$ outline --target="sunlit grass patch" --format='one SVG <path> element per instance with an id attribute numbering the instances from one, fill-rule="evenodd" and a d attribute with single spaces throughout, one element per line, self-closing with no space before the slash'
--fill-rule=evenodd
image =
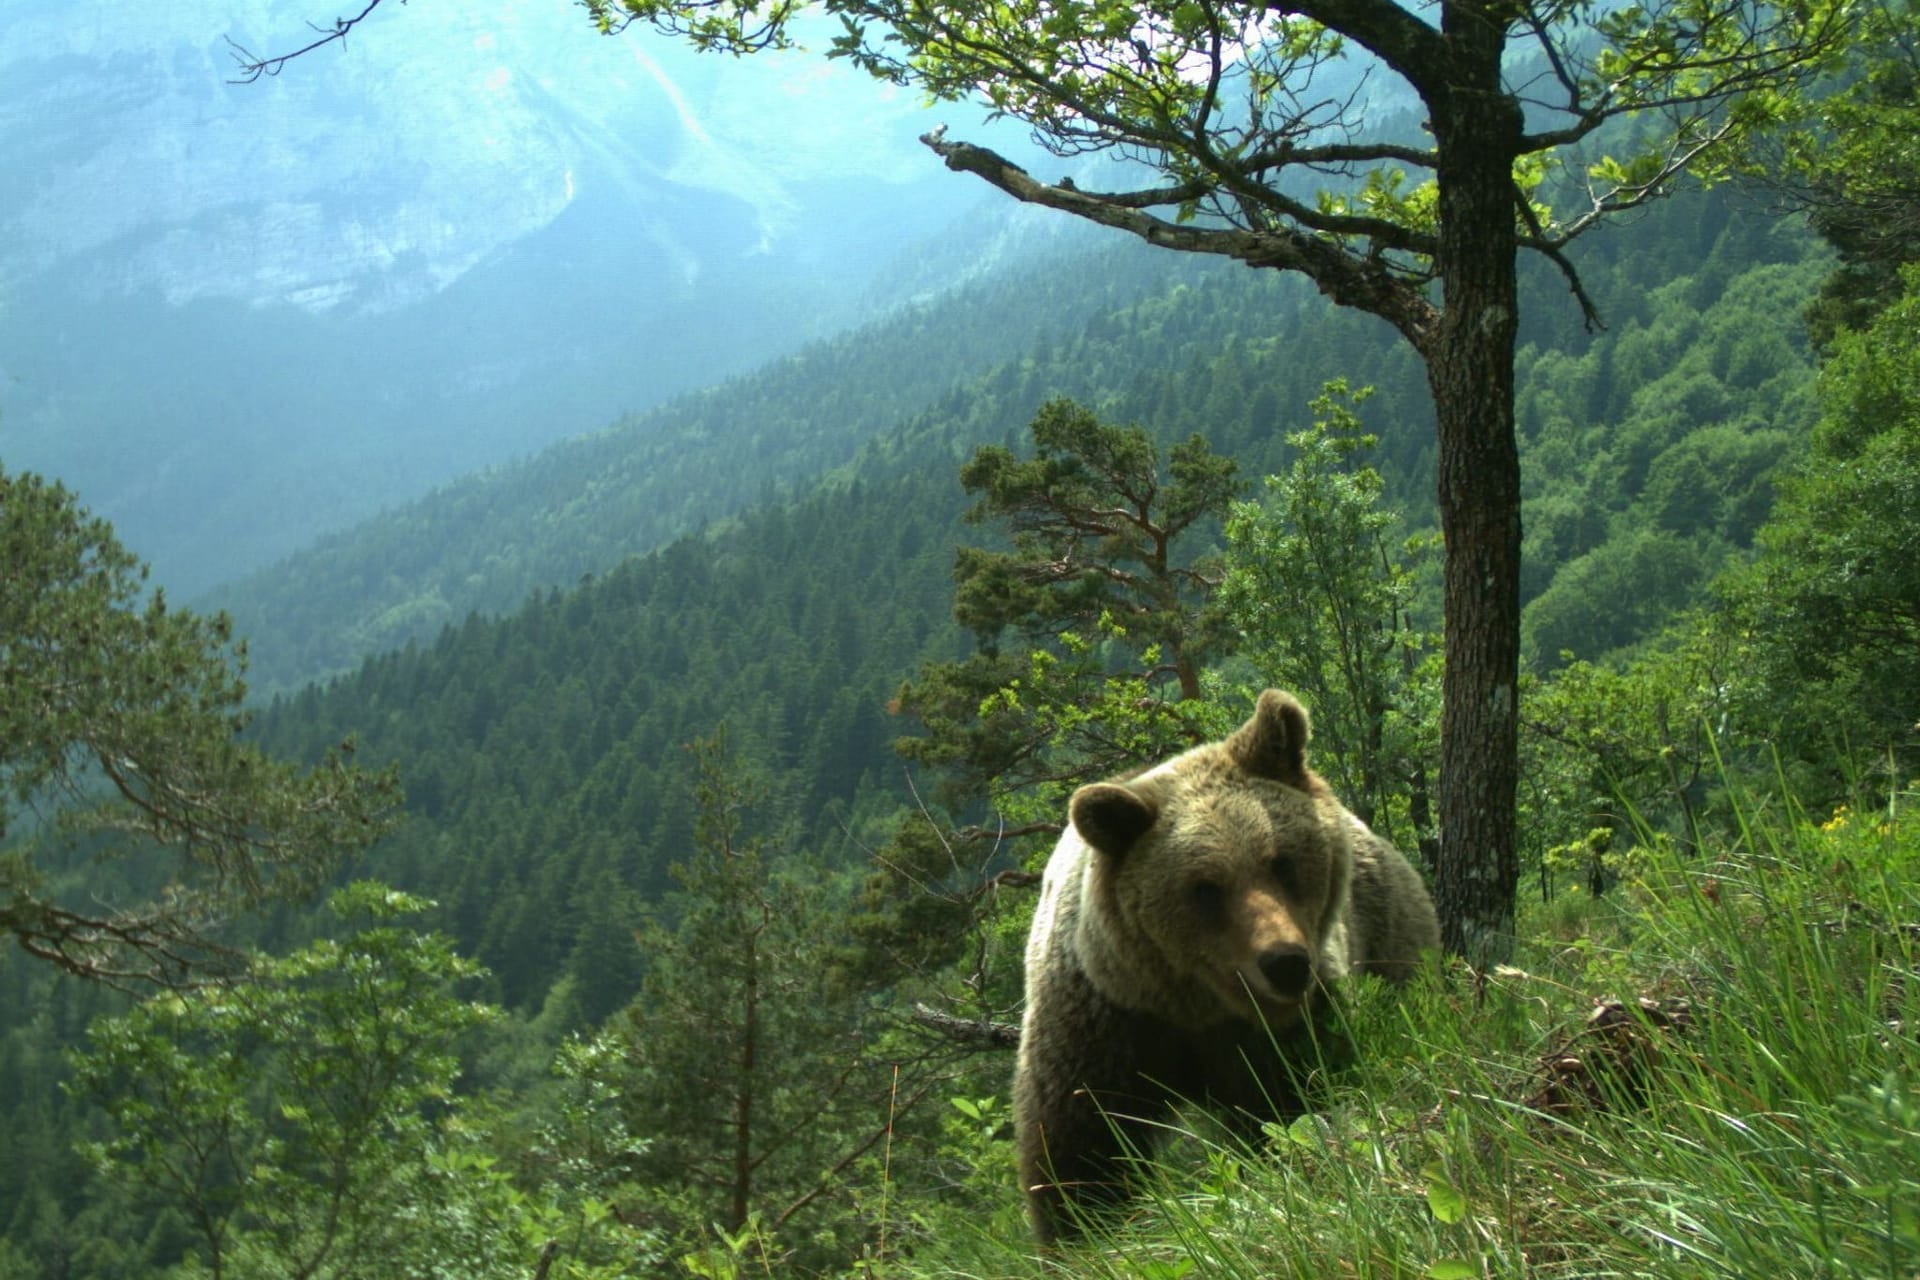
<path id="1" fill-rule="evenodd" d="M 1249 1146 L 1203 1128 L 1165 1153 L 1127 1225 L 1040 1265 L 1026 1244 L 973 1256 L 967 1274 L 1163 1277 L 1620 1277 L 1915 1278 L 1920 1259 L 1920 830 L 1896 808 L 1867 821 L 1800 817 L 1777 805 L 1701 856 L 1650 850 L 1611 901 L 1541 910 L 1513 965 L 1483 976 L 1458 971 L 1406 992 L 1360 984 L 1342 1006 L 1359 1060 L 1332 1080 L 1318 1110 Z"/>

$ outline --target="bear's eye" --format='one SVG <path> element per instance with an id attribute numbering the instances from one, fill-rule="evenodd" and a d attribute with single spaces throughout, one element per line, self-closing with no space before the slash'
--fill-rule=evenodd
<path id="1" fill-rule="evenodd" d="M 1224 888 L 1219 884 L 1209 881 L 1198 881 L 1191 884 L 1187 890 L 1190 902 L 1198 913 L 1205 917 L 1216 918 L 1224 914 L 1226 897 Z"/>
<path id="2" fill-rule="evenodd" d="M 1284 892 L 1292 894 L 1298 891 L 1298 868 L 1295 860 L 1284 854 L 1278 854 L 1269 859 L 1268 867 L 1270 872 L 1278 882 Z"/>

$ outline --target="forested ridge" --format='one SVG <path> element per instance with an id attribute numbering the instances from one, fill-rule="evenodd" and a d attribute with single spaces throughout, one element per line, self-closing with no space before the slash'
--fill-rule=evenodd
<path id="1" fill-rule="evenodd" d="M 1026 426 L 1042 403 L 1066 395 L 1167 445 L 1196 433 L 1238 462 L 1245 493 L 1290 464 L 1310 399 L 1334 375 L 1379 389 L 1360 410 L 1401 533 L 1431 527 L 1432 427 L 1418 368 L 1380 327 L 1262 274 L 1113 252 L 966 293 L 438 496 L 338 539 L 225 596 L 258 633 L 266 686 L 314 671 L 340 674 L 279 696 L 258 716 L 253 739 L 276 754 L 309 760 L 349 739 L 362 764 L 400 768 L 406 821 L 342 877 L 371 877 L 438 904 L 419 918 L 488 970 L 460 990 L 505 1007 L 505 1022 L 463 1032 L 464 1091 L 493 1093 L 484 1125 L 518 1176 L 561 1167 L 535 1131 L 564 1111 L 563 1091 L 607 1071 L 636 1099 L 666 1088 L 628 1004 L 663 973 L 675 922 L 698 919 L 685 869 L 713 838 L 711 752 L 687 749 L 724 729 L 727 760 L 750 780 L 742 829 L 821 888 L 821 931 L 871 908 L 859 888 L 896 818 L 928 800 L 890 744 L 917 725 L 888 708 L 906 678 L 971 647 L 952 615 L 954 546 L 996 537 L 965 522 L 958 468 L 983 443 L 1027 451 Z M 1830 270 L 1829 253 L 1803 225 L 1719 192 L 1677 199 L 1584 247 L 1579 265 L 1607 328 L 1589 333 L 1551 272 L 1529 278 L 1517 405 L 1526 488 L 1526 645 L 1537 675 L 1573 659 L 1631 661 L 1756 543 L 1783 466 L 1802 455 L 1819 407 L 1801 313 Z M 0 959 L 0 1136 L 10 1156 L 0 1171 L 0 1275 L 143 1276 L 196 1248 L 183 1214 L 90 1180 L 73 1142 L 106 1131 L 99 1113 L 61 1089 L 64 1047 L 118 997 L 56 981 L 11 953 Z M 977 1195 L 1014 1213 L 993 1138 L 1005 1062 L 990 1058 L 939 1077 L 926 1112 L 900 1114 L 901 1188 Z M 649 1118 L 636 1102 L 621 1118 L 633 1151 L 605 1158 L 624 1190 L 573 1190 L 627 1203 L 661 1274 L 706 1274 L 675 1252 L 720 1218 L 645 1163 Z M 813 1198 L 812 1170 L 767 1176 L 807 1230 L 785 1257 L 796 1266 L 846 1267 L 857 1213 Z M 1542 883 L 1587 875 L 1587 851 L 1543 847 L 1585 808 L 1602 769 L 1568 782 L 1543 766 L 1537 828 Z M 249 941 L 277 953 L 328 935 L 326 916 L 286 907 L 257 921 Z M 879 1157 L 833 1099 L 820 1108 L 862 1160 L 835 1175 L 852 1185 Z M 621 1077 L 578 1046 L 622 1043 L 638 1074 Z M 613 1038 L 579 1040 L 559 1083 L 543 1077 L 557 1047 L 600 1026 Z M 919 1054 L 894 1026 L 871 1032 L 874 1057 Z M 1045 313 L 1059 326 L 1037 342 L 1005 317 Z M 866 973 L 858 960 L 812 958 L 821 973 Z M 1572 698 L 1566 723 L 1608 714 Z M 941 1089 L 965 1102 L 957 1128 Z"/>
<path id="2" fill-rule="evenodd" d="M 254 686 L 272 691 L 344 670 L 363 656 L 426 638 L 469 614 L 510 611 L 536 589 L 566 585 L 756 503 L 794 497 L 859 454 L 921 448 L 915 422 L 957 432 L 950 449 L 1015 434 L 1048 395 L 1073 395 L 1171 438 L 1199 429 L 1260 474 L 1283 454 L 1281 432 L 1330 375 L 1378 388 L 1370 421 L 1383 437 L 1382 463 L 1396 502 L 1417 513 L 1431 509 L 1432 415 L 1418 367 L 1377 320 L 1327 308 L 1297 280 L 1120 245 L 1018 270 L 897 313 L 758 372 L 553 448 L 526 462 L 475 475 L 213 595 L 251 641 Z M 1583 242 L 1579 258 L 1606 329 L 1587 333 L 1557 274 L 1531 272 L 1520 358 L 1524 444 L 1549 450 L 1528 475 L 1540 516 L 1529 510 L 1529 582 L 1596 541 L 1594 506 L 1614 512 L 1638 494 L 1654 458 L 1694 428 L 1718 424 L 1741 436 L 1772 430 L 1807 409 L 1759 387 L 1769 377 L 1804 386 L 1807 364 L 1791 306 L 1754 296 L 1719 313 L 1764 317 L 1759 332 L 1738 332 L 1749 320 L 1723 321 L 1695 358 L 1710 361 L 1684 411 L 1672 406 L 1693 371 L 1665 366 L 1669 352 L 1692 349 L 1702 317 L 1738 277 L 1764 264 L 1802 265 L 1817 243 L 1723 194 L 1677 201 L 1630 227 Z M 1812 287 L 1813 266 L 1774 275 L 1784 293 Z M 1586 528 L 1570 528 L 1569 502 L 1585 509 Z"/>
<path id="3" fill-rule="evenodd" d="M 641 958 L 612 971 L 592 949 L 596 930 L 618 939 L 631 934 L 634 906 L 668 890 L 667 867 L 691 845 L 690 764 L 682 747 L 724 725 L 737 750 L 765 762 L 779 778 L 782 806 L 803 817 L 798 843 L 853 859 L 847 827 L 860 803 L 900 785 L 886 748 L 896 730 L 884 707 L 895 683 L 920 658 L 957 649 L 960 636 L 946 617 L 947 571 L 959 521 L 949 478 L 927 472 L 853 484 L 749 512 L 718 535 L 685 539 L 566 592 L 547 591 L 504 620 L 471 619 L 431 644 L 370 660 L 352 675 L 279 703 L 261 724 L 264 741 L 296 754 L 321 736 L 357 734 L 362 758 L 408 759 L 410 823 L 366 871 L 437 898 L 462 946 L 487 955 L 505 1004 L 536 1009 L 552 983 L 569 972 L 582 982 L 583 1014 L 596 1022 L 630 998 Z"/>
<path id="4" fill-rule="evenodd" d="M 495 614 L 515 608 L 536 588 L 561 586 L 753 505 L 801 494 L 822 473 L 847 462 L 858 448 L 952 388 L 1080 323 L 1192 274 L 1195 265 L 1154 255 L 1108 252 L 1094 270 L 1079 256 L 968 285 L 945 297 L 901 307 L 872 323 L 746 375 L 547 449 L 532 459 L 469 476 L 383 517 L 328 538 L 286 562 L 213 594 L 210 604 L 230 610 L 256 645 L 255 682 L 278 689 L 349 668 L 363 656 L 433 635 L 473 610 Z"/>
<path id="5" fill-rule="evenodd" d="M 725 723 L 732 737 L 779 777 L 807 847 L 838 846 L 858 860 L 845 827 L 853 813 L 904 803 L 903 773 L 888 744 L 912 726 L 887 714 L 887 699 L 920 660 L 953 655 L 965 642 L 950 617 L 952 547 L 970 538 L 954 473 L 973 444 L 1017 437 L 1038 404 L 1053 394 L 1081 397 L 1112 419 L 1145 423 L 1164 441 L 1199 432 L 1256 478 L 1276 469 L 1324 369 L 1353 368 L 1351 317 L 1270 338 L 1232 330 L 1266 314 L 1270 283 L 1250 272 L 1175 287 L 1090 322 L 1084 331 L 982 377 L 873 443 L 810 495 L 773 501 L 566 589 L 550 588 L 498 621 L 473 616 L 427 643 L 370 659 L 358 671 L 281 700 L 260 723 L 264 742 L 294 757 L 355 734 L 362 760 L 402 764 L 412 821 L 386 844 L 370 871 L 442 902 L 461 945 L 492 968 L 508 1005 L 531 1008 L 565 969 L 587 907 L 623 893 L 651 900 L 691 837 L 681 746 Z M 1730 218 L 1724 205 L 1703 201 L 1670 209 L 1680 227 L 1718 222 L 1704 266 L 1638 298 L 1630 282 L 1602 295 L 1620 303 L 1614 326 L 1571 355 L 1535 346 L 1522 406 L 1529 455 L 1544 454 L 1530 523 L 1531 637 L 1544 667 L 1568 648 L 1589 659 L 1636 642 L 1683 605 L 1767 512 L 1770 471 L 1810 418 L 1809 361 L 1795 334 L 1798 307 L 1822 275 L 1808 240 Z M 1430 465 L 1409 371 L 1378 357 L 1369 373 L 1385 390 L 1367 405 L 1393 504 L 1417 514 Z"/>

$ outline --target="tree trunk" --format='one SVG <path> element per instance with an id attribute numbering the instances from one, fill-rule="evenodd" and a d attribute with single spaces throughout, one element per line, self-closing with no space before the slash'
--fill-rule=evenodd
<path id="1" fill-rule="evenodd" d="M 1438 502 L 1446 548 L 1444 583 L 1446 677 L 1443 692 L 1434 892 L 1446 948 L 1480 967 L 1511 954 L 1518 867 L 1516 829 L 1519 617 L 1520 485 L 1513 408 L 1520 206 L 1511 168 L 1522 147 L 1524 117 L 1519 100 L 1501 84 L 1501 61 L 1510 28 L 1528 10 L 1507 0 L 1441 0 L 1439 41 L 1408 8 L 1371 0 L 1327 2 L 1305 10 L 1381 56 L 1423 96 L 1435 141 L 1438 223 L 1432 267 L 1445 292 L 1438 309 L 1421 285 L 1380 261 L 1298 229 L 1215 228 L 1165 222 L 1147 215 L 1137 197 L 1083 192 L 1069 183 L 1048 186 L 984 147 L 945 140 L 943 127 L 922 138 L 952 169 L 976 173 L 1015 198 L 1127 231 L 1161 247 L 1229 256 L 1254 266 L 1304 273 L 1333 303 L 1366 311 L 1391 324 L 1416 347 L 1426 367 L 1437 416 Z"/>
<path id="2" fill-rule="evenodd" d="M 759 967 L 757 931 L 746 940 L 746 963 L 743 1002 L 742 1034 L 734 1103 L 732 1174 L 727 1230 L 736 1233 L 744 1227 L 750 1215 L 753 1172 L 752 1145 L 754 1098 L 757 1082 Z"/>
<path id="3" fill-rule="evenodd" d="M 1438 503 L 1444 539 L 1445 655 L 1439 788 L 1440 845 L 1434 887 L 1444 946 L 1480 968 L 1503 960 L 1511 953 L 1518 874 L 1515 828 L 1521 483 L 1513 417 L 1517 245 L 1516 192 L 1510 171 L 1523 124 L 1519 106 L 1499 85 L 1504 23 L 1480 4 L 1455 0 L 1443 9 L 1442 24 L 1452 57 L 1444 89 L 1429 106 L 1442 160 L 1437 172 L 1440 228 L 1436 268 L 1445 285 L 1443 313 L 1424 354 L 1438 422 Z"/>

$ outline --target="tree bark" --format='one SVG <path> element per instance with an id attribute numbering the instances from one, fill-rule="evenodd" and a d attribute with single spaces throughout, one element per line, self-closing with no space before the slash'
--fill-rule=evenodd
<path id="1" fill-rule="evenodd" d="M 728 1232 L 739 1232 L 745 1225 L 750 1215 L 753 1172 L 752 1146 L 754 1099 L 757 1084 L 758 1014 L 760 967 L 757 929 L 746 941 L 746 960 L 742 1035 L 738 1075 L 734 1098 L 732 1180 L 727 1226 Z"/>
<path id="2" fill-rule="evenodd" d="M 1444 85 L 1428 102 L 1438 146 L 1439 245 L 1435 267 L 1444 284 L 1444 306 L 1424 355 L 1437 418 L 1437 496 L 1445 547 L 1444 587 L 1446 672 L 1443 690 L 1439 808 L 1441 838 L 1433 887 L 1446 949 L 1480 968 L 1506 959 L 1511 952 L 1518 873 L 1515 827 L 1520 546 L 1520 473 L 1513 414 L 1518 228 L 1511 169 L 1524 130 L 1521 108 L 1500 85 L 1500 55 L 1505 43 L 1504 21 L 1492 5 L 1454 0 L 1443 8 L 1442 25 L 1451 61 Z"/>

